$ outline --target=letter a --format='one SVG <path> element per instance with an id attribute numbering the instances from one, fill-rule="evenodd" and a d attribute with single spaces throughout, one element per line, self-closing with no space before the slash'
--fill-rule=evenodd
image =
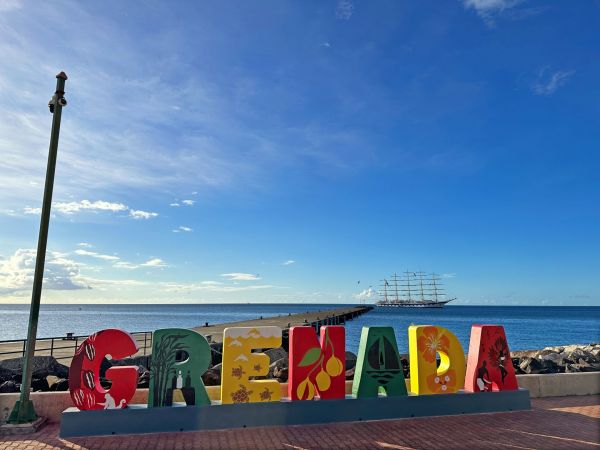
<path id="1" fill-rule="evenodd" d="M 498 325 L 472 325 L 465 382 L 465 391 L 472 392 L 512 390 L 517 390 L 518 386 L 505 333 L 503 327 Z"/>

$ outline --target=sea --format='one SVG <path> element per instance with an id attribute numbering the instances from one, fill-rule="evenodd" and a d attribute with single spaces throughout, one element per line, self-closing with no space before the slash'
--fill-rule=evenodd
<path id="1" fill-rule="evenodd" d="M 600 307 L 586 306 L 539 306 L 447 306 L 439 309 L 399 308 L 379 307 L 346 323 L 346 347 L 348 351 L 357 352 L 362 326 L 390 326 L 394 328 L 400 353 L 408 353 L 408 326 L 413 325 L 438 325 L 447 328 L 457 336 L 466 352 L 468 348 L 471 324 L 499 324 L 504 326 L 511 350 L 539 349 L 551 346 L 600 342 Z M 337 304 L 187 304 L 183 305 L 163 304 L 82 304 L 56 305 L 41 305 L 37 337 L 60 337 L 69 332 L 79 335 L 85 335 L 107 328 L 120 328 L 130 332 L 147 331 L 174 327 L 189 328 L 209 324 L 224 323 L 297 313 L 339 308 L 345 305 Z M 10 305 L 0 304 L 0 340 L 26 339 L 29 310 L 29 305 Z"/>

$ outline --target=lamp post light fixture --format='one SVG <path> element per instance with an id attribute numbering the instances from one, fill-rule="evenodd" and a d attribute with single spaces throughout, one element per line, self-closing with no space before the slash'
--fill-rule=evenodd
<path id="1" fill-rule="evenodd" d="M 20 399 L 16 402 L 7 422 L 14 424 L 21 424 L 35 421 L 37 417 L 33 403 L 30 399 L 30 394 L 32 374 L 32 363 L 35 350 L 40 304 L 46 252 L 53 189 L 62 110 L 67 103 L 64 97 L 65 82 L 68 76 L 62 71 L 56 77 L 57 81 L 56 90 L 48 105 L 50 111 L 53 115 L 49 152 L 42 208 L 34 276 L 25 355 L 23 363 Z"/>

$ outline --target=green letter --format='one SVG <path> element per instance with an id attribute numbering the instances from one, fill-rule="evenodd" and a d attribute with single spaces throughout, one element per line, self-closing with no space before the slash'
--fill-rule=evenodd
<path id="1" fill-rule="evenodd" d="M 388 396 L 399 396 L 408 395 L 394 332 L 393 327 L 363 327 L 362 330 L 352 388 L 353 397 L 377 397 L 380 385 Z"/>
<path id="2" fill-rule="evenodd" d="M 209 344 L 203 336 L 191 330 L 185 329 L 161 329 L 155 331 L 153 335 L 153 343 L 151 361 L 148 401 L 148 407 L 172 406 L 173 400 L 173 394 L 176 389 L 180 390 L 187 405 L 196 405 L 211 404 L 201 376 L 209 367 L 211 356 L 211 350 Z M 187 357 L 181 361 L 177 361 L 177 354 L 183 356 L 185 352 Z"/>

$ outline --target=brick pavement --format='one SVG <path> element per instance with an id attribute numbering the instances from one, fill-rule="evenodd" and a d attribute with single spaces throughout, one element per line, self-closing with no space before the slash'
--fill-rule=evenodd
<path id="1" fill-rule="evenodd" d="M 0 449 L 142 449 L 276 449 L 289 450 L 314 449 L 378 449 L 382 450 L 441 449 L 600 449 L 600 396 L 532 399 L 533 411 L 364 422 L 323 425 L 254 428 L 250 429 L 101 437 L 60 439 L 58 435 L 58 424 L 50 424 L 35 434 L 16 437 L 6 437 L 0 441 Z"/>

